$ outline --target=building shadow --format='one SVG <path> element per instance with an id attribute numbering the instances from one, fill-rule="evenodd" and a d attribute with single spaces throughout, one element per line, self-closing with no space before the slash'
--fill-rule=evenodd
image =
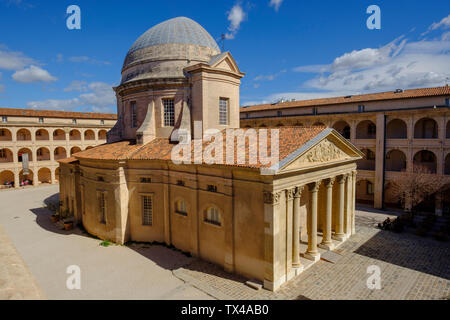
<path id="1" fill-rule="evenodd" d="M 449 242 L 440 242 L 436 240 L 428 238 L 422 238 L 412 234 L 400 233 L 400 234 L 388 231 L 380 231 L 354 251 L 354 253 L 371 258 L 413 270 L 449 280 L 450 280 L 450 246 Z"/>

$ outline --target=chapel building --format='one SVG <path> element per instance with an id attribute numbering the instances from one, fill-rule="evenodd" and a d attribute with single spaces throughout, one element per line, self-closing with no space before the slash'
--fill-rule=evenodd
<path id="1" fill-rule="evenodd" d="M 363 154 L 336 131 L 322 126 L 274 128 L 274 131 L 262 129 L 242 129 L 248 140 L 243 149 L 230 148 L 240 153 L 230 159 L 220 153 L 221 145 L 216 145 L 219 137 L 227 138 L 228 131 L 239 129 L 239 81 L 244 75 L 229 52 L 222 52 L 206 30 L 191 19 L 179 17 L 158 24 L 138 38 L 127 54 L 122 71 L 122 82 L 116 89 L 118 122 L 108 135 L 106 144 L 76 154 L 71 158 L 61 161 L 60 197 L 63 210 L 67 209 L 90 234 L 121 244 L 131 241 L 164 243 L 221 266 L 228 271 L 261 281 L 268 290 L 275 290 L 321 258 L 321 253 L 334 249 L 355 233 L 355 198 L 356 164 Z M 216 162 L 201 161 L 177 163 L 173 161 L 173 150 L 183 145 L 195 155 L 203 154 L 213 146 Z M 270 154 L 278 150 L 278 162 L 251 161 L 251 155 L 261 152 L 264 133 L 268 136 Z M 218 132 L 213 141 L 202 141 L 203 136 L 210 128 Z M 245 154 L 243 161 L 239 161 L 239 155 Z"/>

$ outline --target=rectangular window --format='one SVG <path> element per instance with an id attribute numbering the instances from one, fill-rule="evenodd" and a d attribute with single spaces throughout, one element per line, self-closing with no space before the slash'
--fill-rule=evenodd
<path id="1" fill-rule="evenodd" d="M 0 158 L 6 158 L 6 150 L 4 149 L 0 149 Z"/>
<path id="2" fill-rule="evenodd" d="M 39 117 L 39 123 L 44 123 L 44 118 L 43 117 Z"/>
<path id="3" fill-rule="evenodd" d="M 142 178 L 140 178 L 140 183 L 150 183 L 152 182 L 151 179 L 152 178 L 144 177 Z"/>
<path id="4" fill-rule="evenodd" d="M 100 124 L 103 125 L 105 124 L 104 120 L 100 120 Z"/>
<path id="5" fill-rule="evenodd" d="M 221 225 L 220 216 L 218 209 L 214 207 L 211 207 L 207 209 L 206 213 L 205 222 L 219 226 Z"/>
<path id="6" fill-rule="evenodd" d="M 174 126 L 174 100 L 172 99 L 165 99 L 163 100 L 164 112 L 164 126 Z"/>
<path id="7" fill-rule="evenodd" d="M 7 121 L 7 116 L 2 116 L 2 122 L 6 123 Z"/>
<path id="8" fill-rule="evenodd" d="M 445 102 L 446 100 L 446 106 L 449 107 L 450 107 L 450 99 L 446 99 Z"/>
<path id="9" fill-rule="evenodd" d="M 130 104 L 130 110 L 131 114 L 130 116 L 131 122 L 131 126 L 132 128 L 136 128 L 137 126 L 137 119 L 136 106 L 136 102 L 134 101 L 133 100 Z"/>
<path id="10" fill-rule="evenodd" d="M 365 111 L 365 106 L 363 105 L 359 105 L 358 108 L 358 112 L 361 113 Z"/>
<path id="11" fill-rule="evenodd" d="M 152 215 L 153 209 L 152 196 L 147 195 L 145 196 L 141 196 L 142 206 L 142 223 L 143 225 L 152 226 Z"/>
<path id="12" fill-rule="evenodd" d="M 207 191 L 212 192 L 217 192 L 217 186 L 213 185 L 207 185 Z"/>
<path id="13" fill-rule="evenodd" d="M 220 98 L 219 105 L 219 124 L 222 125 L 228 125 L 228 113 L 229 103 L 229 99 L 224 98 Z"/>
<path id="14" fill-rule="evenodd" d="M 106 224 L 106 192 L 101 191 L 103 192 L 98 192 L 98 207 L 100 218 L 100 223 L 105 224 Z"/>
<path id="15" fill-rule="evenodd" d="M 374 193 L 374 187 L 373 183 L 369 182 L 367 182 L 367 194 L 369 195 L 373 195 Z"/>
<path id="16" fill-rule="evenodd" d="M 77 123 L 77 119 L 72 119 L 72 124 L 76 124 Z"/>

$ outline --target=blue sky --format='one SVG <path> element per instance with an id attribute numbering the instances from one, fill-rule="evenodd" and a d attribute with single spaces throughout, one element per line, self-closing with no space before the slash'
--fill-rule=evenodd
<path id="1" fill-rule="evenodd" d="M 302 99 L 431 86 L 442 86 L 450 75 L 450 0 L 404 1 L 347 0 L 337 1 L 262 0 L 240 1 L 169 0 L 161 1 L 60 1 L 0 0 L 0 107 L 7 107 L 104 112 L 116 112 L 115 98 L 111 87 L 119 84 L 122 64 L 128 50 L 136 39 L 149 28 L 162 21 L 178 16 L 187 16 L 201 24 L 214 38 L 219 39 L 221 34 L 228 34 L 224 49 L 231 52 L 245 76 L 241 88 L 241 105 L 245 105 L 276 101 L 281 98 Z M 66 26 L 66 8 L 74 3 L 81 8 L 81 30 L 68 30 Z M 371 5 L 378 5 L 381 10 L 381 30 L 369 30 L 365 24 L 369 16 L 365 10 Z"/>

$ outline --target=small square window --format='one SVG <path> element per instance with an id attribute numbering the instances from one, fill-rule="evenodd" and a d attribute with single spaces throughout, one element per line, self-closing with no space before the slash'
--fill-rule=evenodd
<path id="1" fill-rule="evenodd" d="M 76 124 L 77 123 L 77 119 L 72 119 L 72 124 Z"/>
<path id="2" fill-rule="evenodd" d="M 102 182 L 104 182 L 104 177 L 100 176 L 98 176 L 97 179 L 97 181 Z"/>
<path id="3" fill-rule="evenodd" d="M 39 117 L 39 123 L 44 123 L 44 118 L 43 117 Z"/>
<path id="4" fill-rule="evenodd" d="M 105 121 L 104 120 L 100 120 L 100 124 L 103 125 L 105 124 Z"/>
<path id="5" fill-rule="evenodd" d="M 184 181 L 180 180 L 178 180 L 177 183 L 178 186 L 185 186 L 185 185 Z"/>
<path id="6" fill-rule="evenodd" d="M 2 116 L 2 122 L 6 123 L 8 120 L 7 116 Z"/>
<path id="7" fill-rule="evenodd" d="M 213 185 L 208 185 L 207 187 L 207 191 L 212 192 L 217 192 L 217 186 Z"/>
<path id="8" fill-rule="evenodd" d="M 140 179 L 140 183 L 150 183 L 152 182 L 151 178 L 145 177 L 141 178 Z"/>

